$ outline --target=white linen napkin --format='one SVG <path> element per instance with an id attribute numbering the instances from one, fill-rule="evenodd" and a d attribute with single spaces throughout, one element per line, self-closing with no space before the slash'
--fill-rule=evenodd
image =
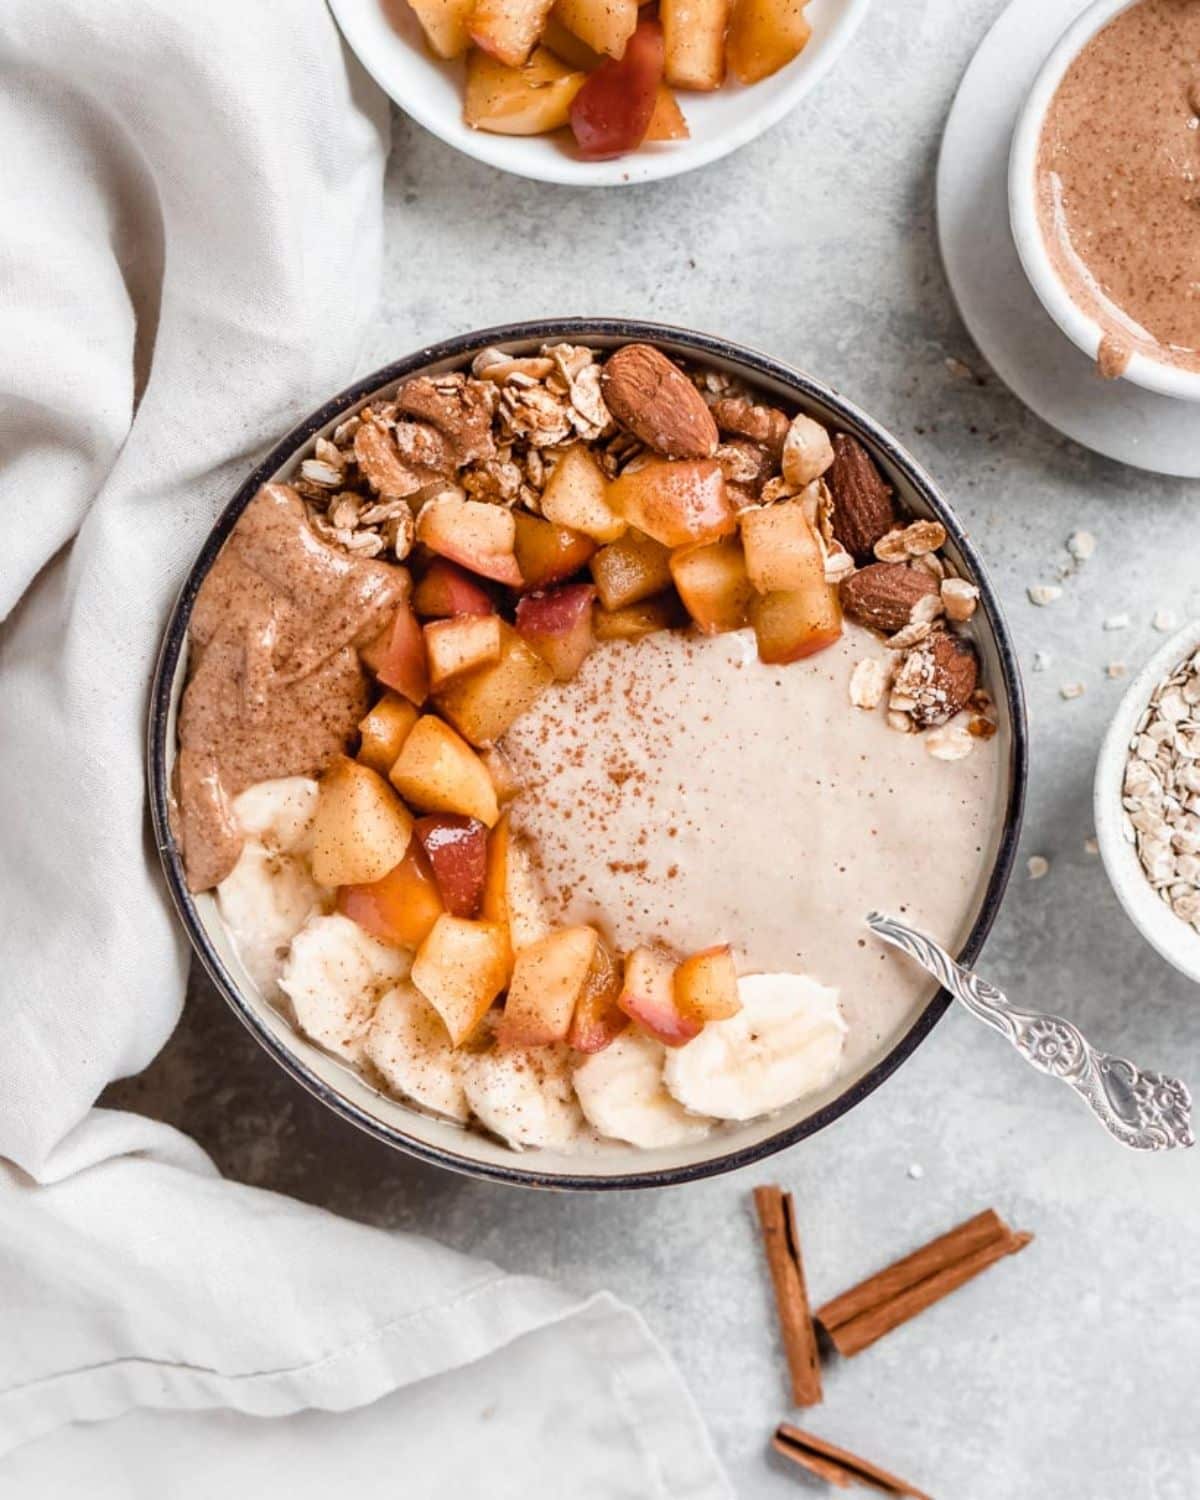
<path id="1" fill-rule="evenodd" d="M 105 1083 L 143 1068 L 171 1034 L 183 998 L 187 953 L 165 897 L 145 819 L 143 739 L 149 677 L 166 614 L 187 562 L 253 456 L 352 373 L 379 281 L 386 103 L 347 57 L 325 8 L 311 0 L 106 0 L 6 0 L 0 41 L 0 519 L 0 954 L 0 1450 L 22 1466 L 21 1493 L 56 1493 L 34 1483 L 39 1439 L 68 1423 L 93 1422 L 42 1454 L 46 1464 L 97 1465 L 99 1435 L 140 1444 L 135 1421 L 229 1408 L 240 1419 L 202 1432 L 215 1472 L 267 1416 L 355 1409 L 422 1382 L 421 1432 L 449 1423 L 491 1356 L 589 1371 L 586 1411 L 550 1397 L 537 1380 L 513 1386 L 489 1436 L 536 1432 L 552 1404 L 590 1495 L 716 1496 L 729 1494 L 691 1399 L 637 1316 L 606 1296 L 585 1301 L 411 1237 L 388 1235 L 219 1178 L 201 1151 L 169 1127 L 93 1107 Z M 533 1446 L 493 1493 L 562 1494 L 562 1477 Z M 414 1441 L 406 1494 L 438 1493 L 447 1447 Z M 482 1433 L 455 1425 L 456 1462 L 468 1462 Z"/>

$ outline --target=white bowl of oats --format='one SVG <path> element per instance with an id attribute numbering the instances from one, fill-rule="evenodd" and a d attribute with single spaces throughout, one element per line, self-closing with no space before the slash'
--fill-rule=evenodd
<path id="1" fill-rule="evenodd" d="M 1117 897 L 1144 937 L 1166 960 L 1193 980 L 1200 982 L 1200 620 L 1192 621 L 1155 652 L 1132 682 L 1108 730 L 1099 755 L 1094 786 L 1095 821 L 1101 856 Z"/>

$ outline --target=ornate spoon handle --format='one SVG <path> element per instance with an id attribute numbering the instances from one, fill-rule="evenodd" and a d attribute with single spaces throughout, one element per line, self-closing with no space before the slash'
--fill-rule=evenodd
<path id="1" fill-rule="evenodd" d="M 1002 1034 L 1032 1066 L 1067 1083 L 1085 1101 L 1099 1120 L 1118 1141 L 1133 1149 L 1154 1151 L 1194 1145 L 1190 1091 L 1182 1081 L 1167 1074 L 1141 1070 L 1129 1061 L 1095 1050 L 1072 1023 L 1060 1017 L 1015 1006 L 993 985 L 957 964 L 950 955 L 925 935 L 888 916 L 873 911 L 866 920 L 875 933 L 916 960 L 978 1018 Z"/>

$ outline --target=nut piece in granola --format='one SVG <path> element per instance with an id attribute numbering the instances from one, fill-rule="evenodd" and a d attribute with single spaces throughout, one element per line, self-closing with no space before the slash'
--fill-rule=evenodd
<path id="1" fill-rule="evenodd" d="M 685 374 L 658 350 L 646 344 L 630 344 L 616 350 L 605 363 L 601 378 L 602 393 L 613 416 L 649 447 L 669 458 L 711 458 L 718 444 L 717 425 L 702 396 Z"/>
<path id="2" fill-rule="evenodd" d="M 433 376 L 419 376 L 405 382 L 397 391 L 394 399 L 397 412 L 427 423 L 441 433 L 448 443 L 455 463 L 460 467 L 495 455 L 495 445 L 492 433 L 492 419 L 496 397 L 495 388 L 482 381 L 468 378 L 459 372 Z"/>
<path id="3" fill-rule="evenodd" d="M 942 524 L 936 520 L 921 519 L 912 522 L 906 526 L 892 530 L 876 542 L 874 549 L 875 556 L 882 561 L 903 561 L 907 559 L 916 560 L 934 553 L 945 544 L 946 533 Z"/>
<path id="4" fill-rule="evenodd" d="M 900 631 L 913 622 L 915 609 L 924 600 L 938 597 L 938 583 L 927 571 L 900 563 L 874 563 L 855 572 L 842 582 L 840 590 L 842 607 L 846 615 L 860 623 L 889 636 Z"/>
<path id="5" fill-rule="evenodd" d="M 717 400 L 712 407 L 712 414 L 721 433 L 748 438 L 763 445 L 776 459 L 780 459 L 790 424 L 789 418 L 779 409 L 757 404 L 745 397 L 727 396 Z"/>
<path id="6" fill-rule="evenodd" d="M 793 418 L 783 445 L 781 460 L 783 476 L 797 491 L 825 474 L 834 461 L 834 452 L 827 430 L 812 417 L 802 413 Z"/>
<path id="7" fill-rule="evenodd" d="M 956 623 L 963 623 L 972 618 L 977 608 L 979 597 L 979 590 L 977 586 L 962 578 L 947 578 L 941 581 L 940 589 L 941 599 L 948 619 Z"/>
<path id="8" fill-rule="evenodd" d="M 918 729 L 929 729 L 945 723 L 967 705 L 976 687 L 978 668 L 975 652 L 969 643 L 944 631 L 937 631 L 911 650 L 902 663 L 893 684 L 889 705 L 892 710 L 908 714 Z"/>
<path id="9" fill-rule="evenodd" d="M 832 440 L 834 459 L 825 476 L 833 501 L 832 526 L 834 536 L 859 563 L 872 560 L 876 543 L 895 528 L 896 510 L 891 489 L 887 486 L 866 449 L 850 434 L 836 433 Z"/>

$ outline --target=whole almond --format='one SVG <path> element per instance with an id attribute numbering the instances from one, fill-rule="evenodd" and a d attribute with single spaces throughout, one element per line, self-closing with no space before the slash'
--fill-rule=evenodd
<path id="1" fill-rule="evenodd" d="M 858 562 L 871 561 L 875 544 L 896 525 L 896 511 L 891 489 L 887 486 L 866 449 L 853 436 L 837 432 L 832 439 L 834 458 L 824 477 L 833 498 L 832 524 L 834 535 Z"/>
<path id="2" fill-rule="evenodd" d="M 911 622 L 915 606 L 925 597 L 938 594 L 938 582 L 926 570 L 893 563 L 875 563 L 861 569 L 844 580 L 840 588 L 841 603 L 846 616 L 888 636 L 900 631 Z"/>
<path id="3" fill-rule="evenodd" d="M 617 350 L 606 362 L 601 376 L 604 397 L 613 416 L 649 447 L 669 458 L 710 458 L 718 445 L 717 426 L 700 392 L 678 367 L 651 345 L 629 344 Z"/>

